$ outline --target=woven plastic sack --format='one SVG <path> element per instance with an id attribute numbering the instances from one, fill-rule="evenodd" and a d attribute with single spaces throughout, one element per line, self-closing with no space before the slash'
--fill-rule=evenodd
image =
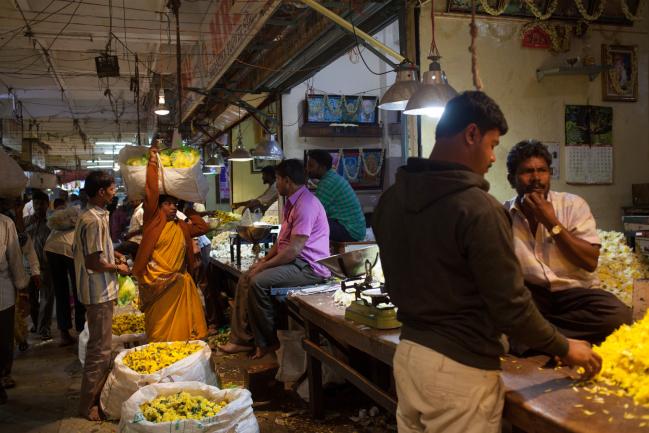
<path id="1" fill-rule="evenodd" d="M 259 433 L 259 427 L 253 411 L 251 394 L 248 390 L 240 388 L 219 390 L 216 386 L 209 386 L 199 382 L 177 382 L 147 385 L 136 392 L 123 404 L 121 412 L 122 414 L 118 429 L 118 433 L 166 433 L 170 432 L 197 433 Z M 225 399 L 229 402 L 216 416 L 200 420 L 180 420 L 172 422 L 153 423 L 146 420 L 140 409 L 140 405 L 162 395 L 170 395 L 184 391 L 194 395 L 202 396 L 212 401 L 221 401 Z"/>
<path id="2" fill-rule="evenodd" d="M 146 346 L 126 350 L 119 353 L 115 359 L 113 368 L 102 390 L 100 401 L 101 408 L 109 419 L 120 419 L 122 404 L 127 400 L 137 391 L 147 385 L 158 383 L 196 381 L 217 387 L 217 378 L 210 363 L 212 352 L 206 342 L 196 340 L 188 342 L 200 345 L 202 349 L 165 368 L 151 374 L 140 374 L 125 365 L 123 359 L 127 354 L 135 350 L 140 350 Z"/>
<path id="3" fill-rule="evenodd" d="M 17 198 L 21 197 L 28 183 L 28 179 L 25 175 L 20 165 L 5 152 L 0 149 L 0 173 L 2 173 L 2 182 L 0 182 L 0 198 Z"/>
<path id="4" fill-rule="evenodd" d="M 190 168 L 160 168 L 159 181 L 160 193 L 169 195 L 182 200 L 196 202 L 204 202 L 209 188 L 199 161 Z M 144 199 L 147 166 L 127 166 L 127 160 L 132 157 L 136 157 L 149 154 L 149 148 L 144 146 L 126 146 L 120 151 L 118 159 L 122 178 L 127 189 L 129 198 L 136 199 Z"/>

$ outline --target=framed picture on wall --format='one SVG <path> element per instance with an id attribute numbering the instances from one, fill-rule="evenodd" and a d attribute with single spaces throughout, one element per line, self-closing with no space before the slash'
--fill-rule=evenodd
<path id="1" fill-rule="evenodd" d="M 379 190 L 383 188 L 384 168 L 384 161 L 385 153 L 383 149 L 377 148 L 366 148 L 362 149 L 325 149 L 332 157 L 332 169 L 337 173 L 348 181 L 354 190 Z M 308 156 L 308 151 L 304 150 L 304 162 L 306 166 Z"/>
<path id="2" fill-rule="evenodd" d="M 269 166 L 275 166 L 281 161 L 274 160 L 270 160 L 256 159 L 256 158 L 251 161 L 251 172 L 253 173 L 257 173 L 261 172 L 264 167 Z"/>
<path id="3" fill-rule="evenodd" d="M 636 102 L 638 93 L 638 76 L 637 53 L 637 46 L 611 45 L 602 44 L 602 64 L 610 67 L 602 73 L 602 99 L 608 101 L 617 101 Z"/>

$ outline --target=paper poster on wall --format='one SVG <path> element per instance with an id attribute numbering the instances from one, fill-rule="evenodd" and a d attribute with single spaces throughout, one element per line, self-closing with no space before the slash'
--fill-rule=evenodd
<path id="1" fill-rule="evenodd" d="M 613 115 L 612 107 L 602 107 L 586 105 L 566 105 L 565 114 L 566 165 L 566 182 L 574 184 L 613 184 L 613 137 L 612 133 Z"/>

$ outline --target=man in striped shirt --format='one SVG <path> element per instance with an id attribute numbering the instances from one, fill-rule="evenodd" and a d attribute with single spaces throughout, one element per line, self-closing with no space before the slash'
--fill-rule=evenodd
<path id="1" fill-rule="evenodd" d="M 600 283 L 595 272 L 598 263 L 600 243 L 594 218 L 586 201 L 577 195 L 550 191 L 550 173 L 551 156 L 545 145 L 535 140 L 526 140 L 514 145 L 507 158 L 508 179 L 512 187 L 516 189 L 518 195 L 504 204 L 511 216 L 516 255 L 521 265 L 525 281 L 540 312 L 565 335 L 570 338 L 586 340 L 592 343 L 599 343 L 621 325 L 631 323 L 631 310 L 613 294 L 598 288 Z"/>
<path id="2" fill-rule="evenodd" d="M 319 179 L 318 185 L 315 194 L 322 204 L 326 212 L 330 228 L 330 240 L 337 242 L 352 242 L 364 240 L 366 232 L 366 222 L 357 196 L 348 181 L 332 170 L 332 156 L 324 150 L 311 150 L 308 154 L 307 171 L 310 178 Z"/>
<path id="3" fill-rule="evenodd" d="M 80 393 L 79 412 L 81 416 L 94 421 L 100 420 L 98 399 L 109 370 L 111 355 L 112 325 L 113 307 L 118 294 L 117 273 L 124 275 L 129 274 L 128 266 L 124 263 L 122 254 L 114 252 L 109 227 L 109 213 L 105 208 L 112 200 L 116 192 L 114 178 L 104 171 L 92 171 L 85 180 L 85 189 L 89 197 L 87 206 L 80 216 L 76 226 L 73 247 L 79 301 L 85 305 L 89 336 Z M 116 257 L 121 263 L 115 263 Z"/>

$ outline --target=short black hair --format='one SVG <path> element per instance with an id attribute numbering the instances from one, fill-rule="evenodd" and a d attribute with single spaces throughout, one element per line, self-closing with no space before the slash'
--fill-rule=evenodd
<path id="1" fill-rule="evenodd" d="M 37 200 L 49 202 L 49 196 L 44 192 L 38 189 L 34 189 L 32 193 L 32 200 Z"/>
<path id="2" fill-rule="evenodd" d="M 275 167 L 273 166 L 264 166 L 261 171 L 263 175 L 264 174 L 270 175 L 273 177 L 275 177 Z"/>
<path id="3" fill-rule="evenodd" d="M 281 162 L 276 166 L 275 171 L 278 176 L 287 177 L 294 183 L 297 185 L 304 185 L 306 182 L 306 176 L 303 163 L 297 159 L 288 159 Z"/>
<path id="4" fill-rule="evenodd" d="M 72 193 L 69 197 L 70 201 L 75 201 L 79 199 L 79 195 Z"/>
<path id="5" fill-rule="evenodd" d="M 86 177 L 83 190 L 84 190 L 88 197 L 93 198 L 97 195 L 100 189 L 106 189 L 115 183 L 114 177 L 107 172 L 102 170 L 93 170 Z"/>
<path id="6" fill-rule="evenodd" d="M 179 202 L 177 198 L 173 196 L 164 194 L 160 194 L 159 197 L 158 202 L 158 206 L 161 206 L 164 202 L 168 202 L 176 204 L 178 207 L 178 202 Z"/>
<path id="7" fill-rule="evenodd" d="M 56 208 L 58 207 L 66 204 L 66 202 L 64 199 L 60 198 L 56 198 L 53 203 L 53 207 Z"/>
<path id="8" fill-rule="evenodd" d="M 496 129 L 503 135 L 508 131 L 508 126 L 505 118 L 501 110 L 495 101 L 483 92 L 479 91 L 465 91 L 448 102 L 438 123 L 436 129 L 436 139 L 452 137 L 465 129 L 469 124 L 473 123 L 477 125 L 481 133 Z"/>
<path id="9" fill-rule="evenodd" d="M 317 164 L 326 168 L 326 170 L 332 169 L 333 159 L 330 153 L 324 150 L 317 149 L 315 150 L 310 150 L 308 153 L 308 158 L 313 159 Z"/>
<path id="10" fill-rule="evenodd" d="M 538 157 L 544 159 L 550 168 L 552 161 L 552 157 L 546 146 L 538 140 L 534 139 L 527 139 L 519 142 L 512 147 L 508 154 L 506 163 L 509 177 L 516 175 L 519 165 L 525 161 L 532 157 Z"/>

